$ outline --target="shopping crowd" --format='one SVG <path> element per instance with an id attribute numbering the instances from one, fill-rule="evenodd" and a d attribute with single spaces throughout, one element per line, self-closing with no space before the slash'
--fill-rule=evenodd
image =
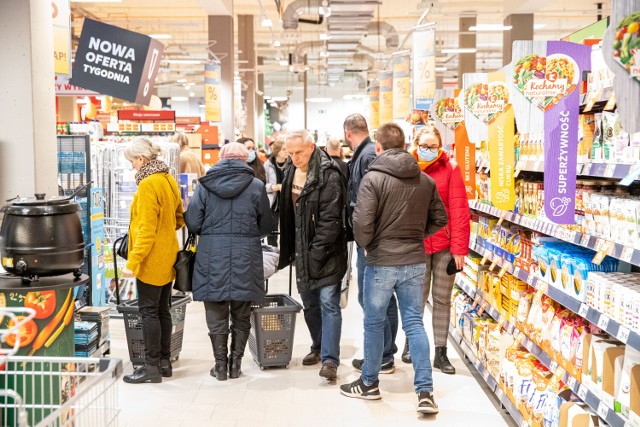
<path id="1" fill-rule="evenodd" d="M 345 164 L 340 141 L 332 139 L 320 150 L 309 131 L 290 131 L 283 140 L 272 143 L 270 156 L 264 162 L 257 153 L 255 141 L 247 137 L 221 147 L 219 161 L 205 173 L 200 161 L 190 150 L 185 135 L 175 137 L 181 148 L 181 168 L 199 175 L 198 185 L 185 213 L 178 188 L 166 165 L 158 159 L 159 147 L 146 138 L 136 139 L 124 153 L 135 169 L 138 188 L 131 207 L 129 254 L 124 275 L 136 278 L 145 346 L 145 364 L 123 379 L 130 383 L 160 382 L 173 374 L 170 359 L 171 318 L 169 308 L 178 242 L 175 231 L 184 226 L 199 237 L 192 280 L 193 300 L 203 301 L 215 362 L 210 374 L 220 381 L 240 376 L 242 359 L 250 332 L 251 303 L 265 298 L 261 239 L 280 247 L 278 270 L 294 265 L 297 285 L 312 343 L 310 351 L 301 362 L 305 365 L 321 364 L 319 375 L 331 381 L 338 379 L 342 320 L 340 303 L 342 279 L 347 271 L 349 241 L 356 240 L 358 301 L 364 312 L 364 358 L 351 361 L 354 368 L 362 373 L 356 381 L 339 387 L 342 395 L 369 400 L 380 399 L 379 375 L 395 372 L 396 334 L 401 320 L 406 339 L 401 361 L 413 364 L 415 390 L 418 397 L 417 411 L 428 415 L 439 412 L 433 396 L 432 367 L 450 375 L 456 373 L 447 356 L 447 340 L 454 272 L 461 271 L 468 248 L 470 211 L 460 170 L 444 149 L 441 135 L 435 127 L 428 125 L 417 132 L 408 151 L 403 130 L 393 122 L 382 125 L 371 140 L 365 118 L 355 113 L 344 120 L 344 137 L 354 155 Z M 435 354 L 432 363 L 430 346 L 423 322 L 424 308 L 431 295 Z"/>

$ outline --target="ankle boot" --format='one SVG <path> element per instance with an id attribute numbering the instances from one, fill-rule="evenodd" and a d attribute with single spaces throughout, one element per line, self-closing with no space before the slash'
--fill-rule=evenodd
<path id="1" fill-rule="evenodd" d="M 232 331 L 231 348 L 230 355 L 229 353 L 228 370 L 229 378 L 235 379 L 239 377 L 241 373 L 241 364 L 249 334 L 248 332 Z"/>
<path id="2" fill-rule="evenodd" d="M 409 343 L 408 338 L 405 338 L 405 342 L 404 349 L 402 354 L 401 359 L 404 363 L 411 364 L 412 362 L 411 357 L 409 351 Z"/>
<path id="3" fill-rule="evenodd" d="M 227 380 L 227 365 L 228 361 L 227 356 L 227 348 L 228 334 L 217 334 L 215 335 L 210 335 L 215 361 L 215 366 L 210 370 L 210 375 L 221 381 Z"/>
<path id="4" fill-rule="evenodd" d="M 123 378 L 124 382 L 133 384 L 150 383 L 158 383 L 162 382 L 162 378 L 160 368 L 158 365 L 147 365 L 135 369 L 133 373 L 129 375 L 125 375 Z"/>
<path id="5" fill-rule="evenodd" d="M 446 374 L 455 374 L 456 370 L 450 362 L 447 356 L 447 347 L 435 347 L 435 356 L 434 360 L 433 367 L 439 369 Z"/>

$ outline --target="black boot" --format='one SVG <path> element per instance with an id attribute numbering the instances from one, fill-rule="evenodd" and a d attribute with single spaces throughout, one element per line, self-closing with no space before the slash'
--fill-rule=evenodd
<path id="1" fill-rule="evenodd" d="M 405 344 L 404 349 L 402 354 L 401 359 L 404 363 L 411 364 L 412 362 L 411 357 L 409 351 L 409 343 L 408 338 L 405 338 Z"/>
<path id="2" fill-rule="evenodd" d="M 162 382 L 162 378 L 160 368 L 158 365 L 150 365 L 148 366 L 143 366 L 135 369 L 133 373 L 129 375 L 125 375 L 123 378 L 124 382 L 133 384 L 148 383 L 158 383 Z"/>
<path id="3" fill-rule="evenodd" d="M 248 332 L 232 331 L 231 348 L 228 363 L 228 370 L 229 378 L 235 379 L 239 377 L 241 372 L 241 364 L 249 334 Z"/>
<path id="4" fill-rule="evenodd" d="M 450 362 L 447 356 L 447 347 L 435 347 L 435 356 L 434 360 L 433 367 L 439 369 L 446 374 L 455 374 L 456 370 Z"/>
<path id="5" fill-rule="evenodd" d="M 160 364 L 162 377 L 171 377 L 172 375 L 172 365 L 170 359 L 161 359 L 161 366 Z"/>
<path id="6" fill-rule="evenodd" d="M 215 366 L 210 370 L 210 375 L 221 381 L 227 380 L 227 365 L 228 361 L 227 354 L 228 344 L 227 346 L 228 338 L 228 334 L 217 334 L 215 335 L 210 335 L 215 361 Z"/>

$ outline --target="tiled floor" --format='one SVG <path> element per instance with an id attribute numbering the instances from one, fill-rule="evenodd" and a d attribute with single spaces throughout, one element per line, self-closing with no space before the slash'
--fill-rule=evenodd
<path id="1" fill-rule="evenodd" d="M 306 426 L 408 426 L 429 424 L 451 427 L 472 425 L 498 427 L 513 424 L 507 416 L 507 421 L 487 396 L 460 357 L 452 348 L 449 354 L 459 373 L 451 377 L 434 370 L 435 396 L 441 412 L 436 417 L 422 417 L 415 412 L 417 400 L 413 388 L 413 368 L 402 363 L 397 354 L 395 374 L 381 376 L 382 400 L 370 402 L 347 398 L 339 394 L 338 385 L 356 379 L 358 374 L 351 366 L 351 359 L 362 354 L 362 312 L 357 302 L 357 286 L 353 280 L 349 304 L 343 312 L 343 323 L 341 353 L 342 363 L 339 369 L 339 380 L 330 384 L 318 376 L 319 366 L 306 367 L 301 365 L 301 360 L 308 351 L 310 343 L 309 335 L 301 313 L 297 317 L 293 356 L 289 369 L 276 369 L 261 371 L 253 360 L 248 347 L 243 362 L 243 375 L 238 379 L 219 382 L 209 375 L 213 357 L 205 323 L 203 304 L 195 302 L 188 305 L 183 347 L 179 360 L 174 363 L 174 376 L 160 384 L 131 385 L 120 382 L 119 393 L 121 426 L 213 426 L 217 427 L 238 426 Z M 127 351 L 123 320 L 111 319 L 112 356 L 124 359 L 124 374 L 132 372 Z M 288 271 L 282 271 L 270 280 L 270 293 L 286 293 L 288 288 Z M 401 330 L 398 337 L 398 346 L 405 341 Z"/>

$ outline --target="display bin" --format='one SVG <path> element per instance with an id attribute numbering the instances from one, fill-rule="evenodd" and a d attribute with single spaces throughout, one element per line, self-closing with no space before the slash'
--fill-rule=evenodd
<path id="1" fill-rule="evenodd" d="M 118 312 L 122 313 L 125 324 L 125 329 L 129 353 L 131 362 L 135 366 L 143 365 L 145 361 L 144 346 L 144 341 L 142 327 L 142 318 L 139 312 L 138 303 L 138 299 L 124 302 L 116 307 Z M 172 322 L 171 351 L 171 358 L 177 361 L 182 347 L 186 309 L 187 305 L 192 299 L 188 296 L 172 296 L 171 314 Z"/>
<path id="2" fill-rule="evenodd" d="M 251 332 L 249 338 L 249 348 L 255 361 L 262 369 L 272 367 L 287 367 L 292 357 L 293 343 L 294 338 L 296 314 L 301 311 L 302 306 L 288 295 L 284 294 L 266 295 L 263 302 L 253 304 L 251 318 Z"/>

